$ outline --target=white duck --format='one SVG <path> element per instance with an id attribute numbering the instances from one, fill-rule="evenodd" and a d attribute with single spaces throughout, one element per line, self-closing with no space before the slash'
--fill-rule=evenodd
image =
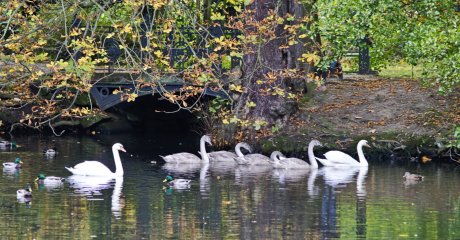
<path id="1" fill-rule="evenodd" d="M 247 151 L 251 152 L 251 148 L 248 144 L 244 142 L 239 142 L 235 147 L 235 153 L 227 151 L 217 151 L 208 153 L 209 158 L 211 162 L 230 162 L 234 163 L 235 161 L 234 159 L 238 157 L 239 156 L 243 156 L 243 154 L 241 151 L 242 148 L 246 149 Z"/>
<path id="2" fill-rule="evenodd" d="M 243 155 L 240 150 L 237 154 L 239 156 L 233 159 L 240 165 L 259 165 L 257 166 L 263 165 L 270 166 L 272 165 L 274 160 L 279 157 L 280 152 L 276 151 L 272 153 L 270 157 L 260 154 L 257 153 L 244 155 Z M 252 151 L 249 145 L 246 144 L 244 147 L 250 151 Z"/>
<path id="3" fill-rule="evenodd" d="M 46 176 L 46 175 L 42 173 L 41 172 L 35 180 L 35 182 L 38 182 L 39 184 L 48 185 L 61 185 L 65 180 L 65 179 L 61 177 L 51 176 Z"/>
<path id="4" fill-rule="evenodd" d="M 326 159 L 315 158 L 319 161 L 325 166 L 334 166 L 338 167 L 343 166 L 368 166 L 368 162 L 365 157 L 362 148 L 363 146 L 370 147 L 368 144 L 367 140 L 360 140 L 357 145 L 357 149 L 359 160 L 359 161 L 355 159 L 349 155 L 340 151 L 336 151 L 336 150 L 325 153 L 324 155 Z"/>
<path id="5" fill-rule="evenodd" d="M 16 142 L 14 141 L 10 141 L 12 142 L 4 140 L 0 140 L 0 147 L 4 148 L 8 147 L 12 148 L 16 148 L 17 146 Z"/>
<path id="6" fill-rule="evenodd" d="M 3 166 L 5 170 L 12 170 L 21 168 L 21 164 L 23 163 L 19 157 L 17 157 L 14 162 L 7 162 L 3 163 Z"/>
<path id="7" fill-rule="evenodd" d="M 25 189 L 18 189 L 17 192 L 17 199 L 28 199 L 32 198 L 32 190 L 30 184 L 27 184 Z"/>
<path id="8" fill-rule="evenodd" d="M 119 151 L 127 152 L 126 151 L 121 143 L 115 143 L 112 147 L 112 151 L 114 159 L 116 170 L 117 171 L 113 172 L 103 164 L 97 161 L 86 161 L 82 163 L 77 164 L 72 168 L 67 167 L 65 168 L 75 175 L 98 176 L 108 176 L 112 177 L 123 176 L 124 173 L 119 153 Z"/>
<path id="9" fill-rule="evenodd" d="M 301 159 L 292 157 L 288 158 L 284 157 L 282 153 L 278 151 L 274 151 L 271 155 L 275 154 L 275 158 L 271 158 L 275 161 L 272 162 L 272 166 L 277 169 L 310 169 L 310 165 L 308 163 Z"/>
<path id="10" fill-rule="evenodd" d="M 193 154 L 185 152 L 172 154 L 170 155 L 165 156 L 161 156 L 166 163 L 186 163 L 184 164 L 191 163 L 199 163 L 203 162 L 205 163 L 209 163 L 209 157 L 206 151 L 205 143 L 206 144 L 207 143 L 210 145 L 212 145 L 210 137 L 207 135 L 203 135 L 200 140 L 200 149 L 199 153 L 202 157 L 200 158 Z"/>
<path id="11" fill-rule="evenodd" d="M 50 158 L 55 156 L 57 153 L 56 149 L 54 148 L 49 148 L 51 149 L 44 150 L 43 153 L 46 157 L 50 157 Z"/>

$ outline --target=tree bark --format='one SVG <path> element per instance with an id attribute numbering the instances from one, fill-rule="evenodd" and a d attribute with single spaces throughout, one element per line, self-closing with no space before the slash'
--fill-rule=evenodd
<path id="1" fill-rule="evenodd" d="M 296 102 L 287 98 L 287 92 L 291 91 L 292 82 L 301 82 L 305 85 L 304 79 L 294 79 L 281 73 L 288 69 L 304 70 L 303 64 L 296 60 L 302 55 L 302 47 L 300 43 L 286 48 L 279 48 L 287 45 L 287 38 L 285 32 L 284 26 L 292 23 L 286 22 L 276 25 L 275 31 L 276 38 L 260 44 L 254 44 L 250 47 L 252 51 L 243 57 L 243 65 L 242 69 L 243 73 L 243 86 L 247 92 L 242 94 L 238 102 L 237 113 L 240 117 L 244 117 L 256 120 L 263 120 L 271 124 L 284 125 L 289 117 L 296 112 L 297 108 Z M 275 11 L 277 16 L 284 17 L 288 13 L 294 16 L 298 17 L 304 14 L 303 7 L 293 0 L 256 0 L 246 8 L 254 12 L 252 16 L 254 21 L 261 22 L 268 17 L 271 11 Z M 274 85 L 286 91 L 286 96 L 268 94 L 264 94 L 267 89 L 273 88 Z M 266 73 L 278 73 L 275 81 L 267 81 Z M 256 103 L 255 107 L 246 107 L 245 104 L 250 101 Z M 252 26 L 247 26 L 247 30 L 251 31 Z M 260 80 L 265 83 L 260 84 Z"/>

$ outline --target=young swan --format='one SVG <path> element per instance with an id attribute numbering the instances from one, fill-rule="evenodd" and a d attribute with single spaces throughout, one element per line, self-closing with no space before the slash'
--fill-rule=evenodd
<path id="1" fill-rule="evenodd" d="M 273 160 L 272 165 L 274 168 L 281 169 L 309 169 L 312 167 L 308 163 L 301 159 L 297 158 L 289 157 L 291 158 L 286 158 L 282 153 L 278 151 L 274 151 L 271 156 L 271 157 L 274 161 Z"/>
<path id="2" fill-rule="evenodd" d="M 235 153 L 227 151 L 217 151 L 208 153 L 209 158 L 211 162 L 230 162 L 234 163 L 235 161 L 236 160 L 233 160 L 239 156 L 243 156 L 241 149 L 243 148 L 250 152 L 251 150 L 248 144 L 243 142 L 239 142 L 235 147 Z"/>
<path id="3" fill-rule="evenodd" d="M 200 140 L 200 152 L 201 158 L 191 153 L 184 152 L 180 153 L 170 154 L 172 155 L 162 156 L 160 155 L 166 163 L 180 163 L 184 164 L 205 163 L 209 163 L 209 157 L 207 152 L 206 151 L 205 144 L 207 143 L 212 146 L 211 139 L 208 135 L 203 135 Z"/>

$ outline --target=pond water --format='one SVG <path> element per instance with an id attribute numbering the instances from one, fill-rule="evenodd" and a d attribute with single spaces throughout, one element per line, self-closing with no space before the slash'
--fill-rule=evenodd
<path id="1" fill-rule="evenodd" d="M 20 146 L 17 150 L 1 150 L 0 162 L 13 161 L 15 157 L 21 157 L 24 163 L 22 169 L 15 171 L 2 171 L 0 179 L 0 231 L 3 239 L 217 239 L 329 239 L 333 238 L 352 239 L 360 238 L 379 239 L 460 239 L 460 175 L 454 166 L 418 165 L 401 165 L 369 160 L 371 165 L 367 168 L 343 169 L 321 168 L 316 171 L 284 171 L 265 168 L 236 167 L 223 165 L 193 166 L 179 168 L 162 164 L 158 155 L 181 151 L 198 152 L 198 137 L 194 135 L 156 139 L 148 134 L 134 135 L 108 135 L 100 137 L 20 137 L 14 138 Z M 114 170 L 111 145 L 116 142 L 122 142 L 129 153 L 121 153 L 125 175 L 116 179 L 73 177 L 64 167 L 74 165 L 85 160 L 99 160 Z M 189 189 L 164 189 L 163 180 L 167 174 L 193 180 Z M 44 186 L 33 183 L 39 173 L 65 177 L 66 181 L 62 185 Z M 30 182 L 33 192 L 32 200 L 27 203 L 16 200 L 16 190 L 23 187 Z M 422 182 L 404 182 L 402 176 L 405 171 L 418 172 L 426 177 Z M 57 147 L 59 153 L 53 158 L 43 157 L 42 150 L 53 146 Z"/>

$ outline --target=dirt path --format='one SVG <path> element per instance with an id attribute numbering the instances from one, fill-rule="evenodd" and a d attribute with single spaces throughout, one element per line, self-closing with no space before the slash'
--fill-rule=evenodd
<path id="1" fill-rule="evenodd" d="M 316 92 L 310 100 L 300 106 L 299 113 L 290 131 L 304 140 L 315 138 L 328 142 L 335 141 L 338 145 L 342 143 L 353 142 L 353 138 L 364 137 L 377 141 L 386 140 L 404 142 L 415 137 L 423 136 L 431 140 L 431 146 L 439 139 L 453 134 L 454 126 L 460 125 L 460 93 L 456 92 L 446 96 L 439 95 L 435 89 L 425 88 L 421 86 L 420 82 L 414 80 L 394 79 L 381 79 L 371 76 L 349 75 L 343 80 L 328 80 L 325 85 L 325 89 Z"/>

